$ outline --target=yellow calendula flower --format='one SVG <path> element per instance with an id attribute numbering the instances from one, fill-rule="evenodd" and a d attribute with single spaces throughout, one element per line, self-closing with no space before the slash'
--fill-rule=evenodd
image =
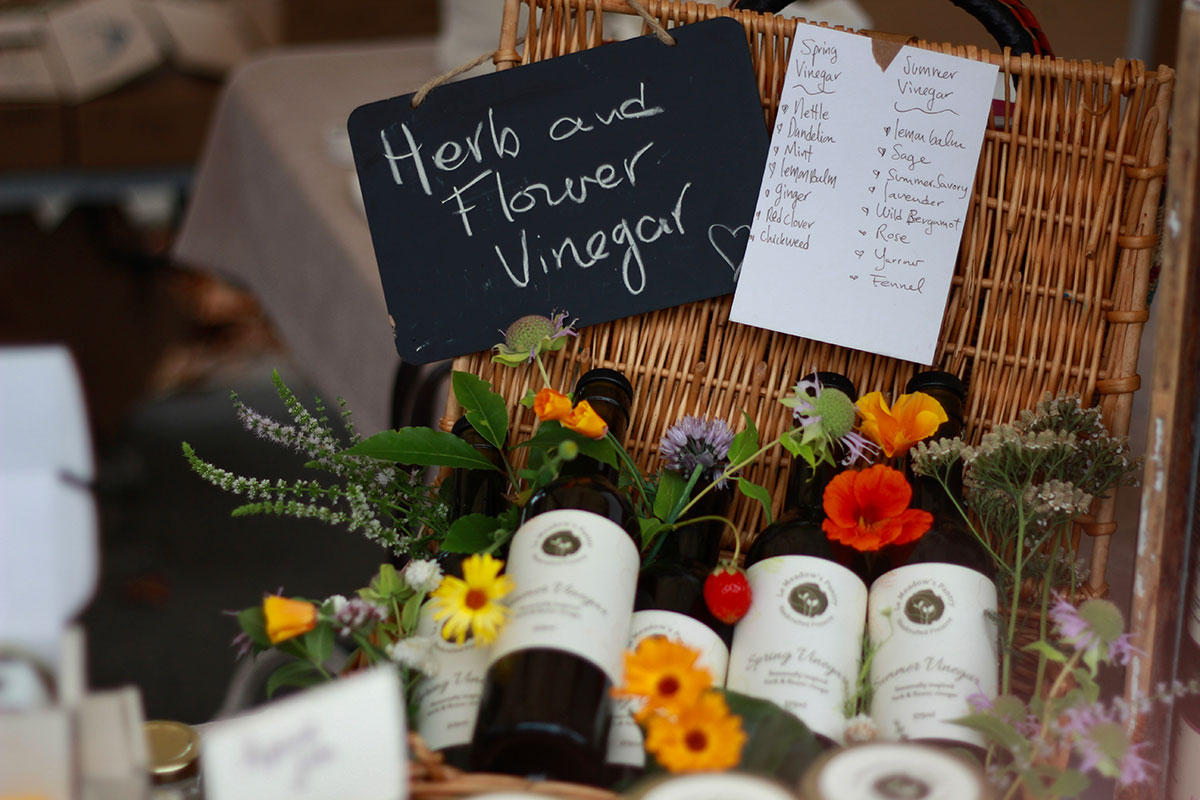
<path id="1" fill-rule="evenodd" d="M 712 676 L 706 668 L 696 666 L 698 651 L 663 636 L 653 636 L 642 640 L 635 651 L 625 653 L 624 685 L 612 693 L 617 696 L 644 699 L 644 704 L 634 714 L 642 722 L 650 715 L 660 712 L 675 714 L 696 703 L 702 694 L 712 686 Z"/>
<path id="2" fill-rule="evenodd" d="M 464 641 L 469 630 L 477 644 L 484 645 L 490 644 L 506 621 L 509 609 L 498 601 L 515 588 L 514 582 L 507 576 L 498 574 L 505 563 L 486 554 L 475 554 L 463 561 L 463 579 L 447 575 L 431 596 L 435 604 L 434 620 L 443 621 L 442 636 L 447 640 L 455 640 L 461 645 Z"/>
<path id="3" fill-rule="evenodd" d="M 948 418 L 940 403 L 933 397 L 922 392 L 901 395 L 890 409 L 880 392 L 874 391 L 860 398 L 856 404 L 862 419 L 860 428 L 862 433 L 877 444 L 888 458 L 904 456 L 911 446 L 932 435 Z"/>
<path id="4" fill-rule="evenodd" d="M 601 416 L 595 411 L 587 400 L 581 400 L 562 421 L 564 427 L 593 439 L 601 439 L 607 434 L 607 424 Z"/>
<path id="5" fill-rule="evenodd" d="M 739 716 L 731 714 L 723 697 L 718 692 L 705 692 L 697 703 L 681 711 L 676 716 L 658 715 L 649 718 L 646 727 L 646 749 L 653 754 L 661 765 L 672 772 L 715 771 L 728 769 L 738 764 L 746 738 Z"/>
<path id="6" fill-rule="evenodd" d="M 266 633 L 271 643 L 276 644 L 306 633 L 315 627 L 317 620 L 317 607 L 312 603 L 268 594 L 263 601 Z"/>

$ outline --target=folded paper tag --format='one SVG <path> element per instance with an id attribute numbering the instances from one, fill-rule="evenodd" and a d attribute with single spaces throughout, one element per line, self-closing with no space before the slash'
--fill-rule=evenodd
<path id="1" fill-rule="evenodd" d="M 386 665 L 276 702 L 245 716 L 217 722 L 205 728 L 202 746 L 203 781 L 207 800 L 259 800 L 284 796 L 291 800 L 396 800 L 407 796 L 407 760 L 404 727 L 404 703 L 396 669 Z"/>

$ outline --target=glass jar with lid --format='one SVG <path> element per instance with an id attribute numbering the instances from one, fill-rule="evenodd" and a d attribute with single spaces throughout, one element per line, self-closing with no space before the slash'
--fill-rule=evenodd
<path id="1" fill-rule="evenodd" d="M 151 800 L 202 800 L 199 766 L 200 740 L 194 728 L 180 722 L 165 720 L 151 720 L 144 723 L 144 727 L 149 757 L 149 772 L 151 784 Z"/>

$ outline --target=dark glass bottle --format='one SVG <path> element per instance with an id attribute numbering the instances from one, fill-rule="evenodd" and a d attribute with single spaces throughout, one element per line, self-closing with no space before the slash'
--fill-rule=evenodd
<path id="1" fill-rule="evenodd" d="M 430 656 L 438 668 L 436 675 L 422 678 L 413 688 L 416 728 L 430 748 L 441 752 L 446 763 L 464 769 L 468 766 L 470 745 L 487 665 L 487 649 L 479 648 L 472 639 L 460 644 L 444 640 L 439 634 L 440 623 L 433 619 L 433 605 L 425 604 L 418 625 L 418 633 L 435 641 Z M 470 514 L 498 515 L 505 507 L 506 478 L 502 472 L 458 468 L 447 477 L 451 521 Z M 503 460 L 500 451 L 475 430 L 464 417 L 458 419 L 451 432 L 465 440 L 492 463 L 502 470 Z M 443 552 L 437 555 L 444 573 L 460 577 L 466 554 Z"/>
<path id="2" fill-rule="evenodd" d="M 459 417 L 450 431 L 468 443 L 489 461 L 497 467 L 499 471 L 479 469 L 455 468 L 447 478 L 449 510 L 448 516 L 451 522 L 463 516 L 478 514 L 494 517 L 503 512 L 508 504 L 505 495 L 507 487 L 507 478 L 503 471 L 503 457 L 499 449 L 474 429 L 465 417 Z M 446 574 L 461 576 L 461 564 L 467 554 L 444 552 L 438 553 L 438 560 Z M 506 547 L 493 554 L 499 558 L 504 558 Z"/>
<path id="3" fill-rule="evenodd" d="M 512 539 L 507 571 L 517 586 L 510 599 L 511 617 L 493 647 L 472 747 L 471 769 L 600 784 L 612 715 L 611 687 L 620 679 L 623 649 L 627 643 L 639 564 L 639 527 L 631 503 L 616 487 L 616 469 L 582 455 L 567 464 L 558 480 L 533 494 L 524 509 L 521 526 Z M 633 393 L 631 384 L 617 371 L 600 369 L 583 374 L 575 388 L 575 402 L 588 401 L 619 441 L 625 436 Z"/>
<path id="4" fill-rule="evenodd" d="M 996 625 L 997 596 L 990 556 L 968 528 L 955 504 L 962 505 L 962 469 L 956 467 L 948 482 L 953 499 L 934 477 L 913 477 L 913 505 L 933 514 L 932 526 L 917 542 L 881 555 L 890 568 L 872 583 L 869 602 L 869 635 L 876 648 L 869 677 L 874 688 L 872 715 L 879 730 L 888 737 L 898 730 L 906 738 L 970 748 L 983 746 L 983 739 L 969 729 L 946 721 L 969 713 L 967 697 L 978 692 L 994 698 L 998 691 L 998 633 Z M 930 439 L 954 438 L 963 431 L 966 388 L 958 378 L 946 372 L 924 372 L 911 378 L 905 392 L 923 392 L 938 400 L 949 418 Z"/>
<path id="5" fill-rule="evenodd" d="M 848 547 L 829 540 L 823 529 L 823 495 L 826 485 L 842 467 L 819 462 L 815 470 L 799 458 L 792 465 L 784 514 L 757 536 L 747 552 L 745 566 L 753 593 L 751 608 L 734 630 L 726 688 L 772 701 L 799 717 L 826 745 L 841 741 L 845 727 L 844 706 L 858 679 L 867 596 L 860 556 Z M 823 387 L 837 389 L 854 398 L 856 389 L 848 379 L 835 373 L 817 373 Z"/>
<path id="6" fill-rule="evenodd" d="M 715 568 L 720 558 L 722 539 L 728 526 L 720 520 L 707 520 L 686 525 L 675 531 L 665 534 L 653 560 L 653 564 L 674 564 L 704 577 Z M 727 481 L 724 487 L 716 488 L 704 495 L 688 513 L 687 518 L 725 515 L 733 498 L 733 484 Z M 694 491 L 700 491 L 707 484 L 707 479 L 702 478 Z"/>

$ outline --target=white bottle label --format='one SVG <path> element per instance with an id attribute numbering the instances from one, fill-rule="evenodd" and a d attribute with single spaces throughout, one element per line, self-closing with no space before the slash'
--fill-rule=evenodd
<path id="1" fill-rule="evenodd" d="M 920 563 L 897 568 L 880 577 L 871 587 L 869 603 L 869 637 L 876 649 L 871 665 L 870 680 L 874 690 L 871 715 L 883 737 L 950 739 L 984 747 L 983 736 L 949 721 L 972 711 L 966 697 L 979 692 L 991 699 L 998 693 L 997 596 L 995 585 L 983 574 L 962 566 L 939 563 Z"/>
<path id="2" fill-rule="evenodd" d="M 724 684 L 729 655 L 727 647 L 713 630 L 698 620 L 677 612 L 650 609 L 633 613 L 628 648 L 633 651 L 642 640 L 654 636 L 662 636 L 682 643 L 698 651 L 696 666 L 708 670 L 712 677 L 713 685 L 718 687 Z M 633 715 L 640 706 L 640 700 L 624 698 L 615 701 L 607 759 L 608 763 L 638 767 L 645 766 L 644 736 Z"/>
<path id="3" fill-rule="evenodd" d="M 1200 800 L 1200 731 L 1187 719 L 1181 715 L 1178 719 L 1176 739 L 1169 784 L 1169 800 Z"/>
<path id="4" fill-rule="evenodd" d="M 834 756 L 821 768 L 816 780 L 817 796 L 821 800 L 894 800 L 898 798 L 921 798 L 925 800 L 977 800 L 983 796 L 981 777 L 959 758 L 936 749 L 903 744 L 874 744 L 844 749 Z"/>
<path id="5" fill-rule="evenodd" d="M 734 800 L 794 800 L 794 795 L 773 782 L 747 774 L 725 773 L 702 773 L 670 778 L 652 787 L 642 796 L 642 800 Z"/>
<path id="6" fill-rule="evenodd" d="M 811 730 L 840 742 L 846 725 L 845 704 L 853 693 L 859 670 L 868 590 L 853 572 L 829 560 L 807 556 L 778 556 L 758 562 L 746 571 L 753 594 L 751 608 L 735 628 L 726 685 L 730 690 L 769 700 L 800 718 Z"/>
<path id="7" fill-rule="evenodd" d="M 585 659 L 602 669 L 615 684 L 620 680 L 624 647 L 627 641 L 640 562 L 638 550 L 629 534 L 614 522 L 591 512 L 567 509 L 542 513 L 523 524 L 513 536 L 507 570 L 516 587 L 507 600 L 512 614 L 493 645 L 489 665 L 516 651 L 537 648 L 560 649 Z"/>
<path id="8" fill-rule="evenodd" d="M 481 697 L 488 661 L 488 647 L 478 647 L 471 638 L 461 644 L 445 640 L 440 634 L 442 623 L 432 619 L 436 603 L 426 603 L 422 608 L 416 632 L 417 636 L 430 638 L 433 642 L 430 658 L 435 666 L 435 674 L 422 677 L 414 687 L 417 730 L 430 748 L 436 750 L 469 743 L 472 737 Z"/>

